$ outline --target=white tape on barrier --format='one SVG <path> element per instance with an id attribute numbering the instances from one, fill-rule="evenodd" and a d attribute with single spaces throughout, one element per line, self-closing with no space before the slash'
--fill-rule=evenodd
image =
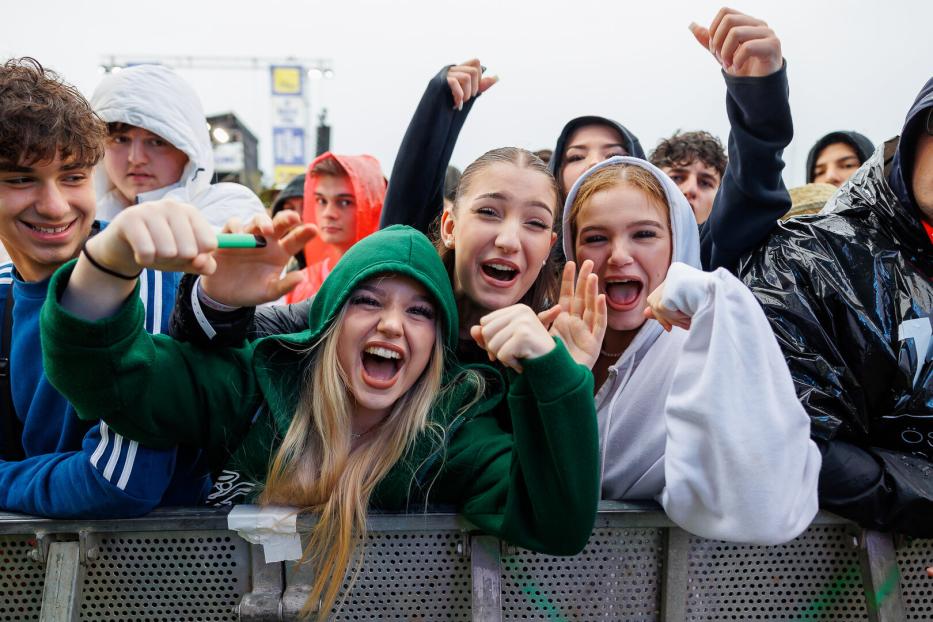
<path id="1" fill-rule="evenodd" d="M 240 536 L 249 542 L 262 545 L 266 563 L 300 559 L 302 552 L 300 537 L 297 532 L 297 520 L 298 512 L 297 508 L 277 506 L 238 505 L 227 515 L 228 529 L 238 532 Z"/>

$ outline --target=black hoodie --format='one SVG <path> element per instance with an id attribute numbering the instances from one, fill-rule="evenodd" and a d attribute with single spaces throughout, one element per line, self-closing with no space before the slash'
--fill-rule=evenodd
<path id="1" fill-rule="evenodd" d="M 919 537 L 933 537 L 933 321 L 933 245 L 924 229 L 921 214 L 910 192 L 915 144 L 927 111 L 933 107 L 933 79 L 927 82 L 907 116 L 900 141 L 894 138 L 873 154 L 834 197 L 827 214 L 792 219 L 778 227 L 764 247 L 750 256 L 741 276 L 760 301 L 785 355 L 801 401 L 811 417 L 812 433 L 824 454 L 820 483 L 821 506 L 870 528 L 896 530 Z"/>
<path id="2" fill-rule="evenodd" d="M 709 219 L 700 229 L 702 264 L 709 271 L 722 266 L 735 272 L 740 257 L 761 244 L 780 217 L 790 209 L 791 202 L 781 176 L 783 169 L 782 152 L 794 135 L 788 99 L 786 65 L 772 75 L 759 78 L 735 77 L 722 72 L 727 87 L 726 109 L 730 122 L 729 150 L 730 160 Z M 446 77 L 449 66 L 443 68 L 429 83 L 403 138 L 387 190 L 380 225 L 407 224 L 431 235 L 443 207 L 443 190 L 447 166 L 460 131 L 476 98 L 465 103 L 462 110 L 455 110 Z M 567 140 L 574 130 L 589 123 L 607 125 L 620 131 L 630 155 L 644 159 L 645 154 L 637 137 L 621 124 L 605 117 L 585 116 L 573 119 L 565 125 L 557 141 L 549 168 L 558 174 Z"/>
<path id="3" fill-rule="evenodd" d="M 638 138 L 628 129 L 616 121 L 604 117 L 591 115 L 578 117 L 568 122 L 562 130 L 559 136 L 551 159 L 549 163 L 549 167 L 555 178 L 560 179 L 559 175 L 567 142 L 574 131 L 583 126 L 592 125 L 602 125 L 607 126 L 619 132 L 623 139 L 623 145 L 626 151 L 626 155 L 646 160 L 646 156 Z"/>
<path id="4" fill-rule="evenodd" d="M 814 170 L 818 156 L 828 145 L 839 143 L 845 143 L 855 150 L 860 166 L 871 156 L 875 149 L 874 145 L 866 136 L 854 131 L 834 131 L 824 136 L 817 141 L 808 153 L 806 166 L 807 178 L 807 183 L 812 183 L 815 177 Z"/>

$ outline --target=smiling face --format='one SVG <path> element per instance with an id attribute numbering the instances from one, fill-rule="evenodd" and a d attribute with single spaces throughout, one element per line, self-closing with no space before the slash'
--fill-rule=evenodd
<path id="1" fill-rule="evenodd" d="M 178 183 L 188 161 L 187 155 L 159 136 L 143 128 L 122 124 L 113 124 L 117 126 L 111 130 L 104 157 L 104 167 L 109 178 L 128 204 L 136 203 L 138 194 L 160 189 Z"/>
<path id="2" fill-rule="evenodd" d="M 321 175 L 316 177 L 316 185 L 313 197 L 315 208 L 315 215 L 320 237 L 323 242 L 337 246 L 345 250 L 351 246 L 356 240 L 356 224 L 357 206 L 354 191 L 349 177 L 345 175 Z"/>
<path id="3" fill-rule="evenodd" d="M 88 235 L 95 216 L 96 204 L 90 166 L 64 163 L 57 157 L 54 161 L 17 165 L 0 164 L 0 237 L 20 274 L 28 281 L 40 281 L 51 275 L 60 265 L 76 256 Z"/>
<path id="4" fill-rule="evenodd" d="M 643 313 L 647 305 L 647 296 L 663 282 L 671 262 L 672 238 L 667 210 L 658 200 L 637 187 L 623 181 L 594 194 L 583 204 L 576 216 L 575 227 L 575 252 L 578 263 L 590 258 L 594 263 L 594 272 L 599 276 L 599 290 L 607 295 L 608 319 L 609 329 L 623 332 L 636 331 L 645 321 Z"/>
<path id="5" fill-rule="evenodd" d="M 584 172 L 597 163 L 614 156 L 629 155 L 625 148 L 623 138 L 619 131 L 609 126 L 601 125 L 585 125 L 575 130 L 571 135 L 566 144 L 561 162 L 560 180 L 562 192 L 566 195 L 574 183 Z"/>
<path id="6" fill-rule="evenodd" d="M 453 282 L 455 293 L 465 297 L 478 308 L 485 311 L 497 310 L 516 303 L 524 297 L 534 285 L 556 239 L 553 229 L 557 199 L 551 177 L 540 171 L 505 162 L 495 162 L 468 179 L 468 187 L 463 188 L 454 208 L 442 214 L 441 233 L 445 244 L 455 250 Z"/>
<path id="7" fill-rule="evenodd" d="M 347 379 L 357 414 L 388 414 L 394 403 L 409 391 L 424 371 L 431 357 L 437 336 L 437 310 L 426 289 L 418 282 L 408 277 L 394 275 L 371 279 L 357 287 L 349 297 L 337 339 L 338 362 Z"/>

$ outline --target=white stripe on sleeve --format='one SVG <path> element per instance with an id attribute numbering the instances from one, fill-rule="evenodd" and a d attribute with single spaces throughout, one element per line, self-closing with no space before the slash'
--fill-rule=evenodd
<path id="1" fill-rule="evenodd" d="M 94 452 L 91 457 L 90 461 L 93 467 L 97 468 L 98 462 L 104 453 L 109 441 L 108 425 L 101 420 L 100 427 L 101 438 Z"/>
<path id="2" fill-rule="evenodd" d="M 125 462 L 122 471 L 121 476 L 116 486 L 121 490 L 124 490 L 132 473 L 135 459 L 138 447 L 137 441 L 130 441 Z"/>
<path id="3" fill-rule="evenodd" d="M 112 477 L 121 453 L 123 437 L 119 434 L 114 433 L 114 445 L 109 459 L 103 473 L 104 478 L 110 481 Z"/>
<path id="4" fill-rule="evenodd" d="M 154 289 L 153 301 L 154 309 L 152 314 L 153 320 L 153 327 L 152 334 L 160 334 L 162 326 L 161 324 L 162 320 L 163 304 L 162 299 L 163 291 L 163 273 L 160 271 L 154 271 L 153 275 Z"/>

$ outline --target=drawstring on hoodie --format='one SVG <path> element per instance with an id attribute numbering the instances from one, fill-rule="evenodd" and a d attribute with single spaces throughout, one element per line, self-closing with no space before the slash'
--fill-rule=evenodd
<path id="1" fill-rule="evenodd" d="M 608 414 L 605 427 L 606 433 L 602 435 L 602 443 L 600 461 L 600 482 L 604 481 L 605 465 L 609 440 L 610 436 L 609 431 L 611 427 L 614 410 L 614 402 L 621 393 L 621 389 L 625 386 L 630 379 L 636 366 L 634 363 L 628 366 L 620 384 L 618 389 L 614 391 L 609 406 Z M 610 383 L 618 373 L 618 369 L 615 365 L 608 368 L 609 376 L 607 379 L 606 384 Z"/>

